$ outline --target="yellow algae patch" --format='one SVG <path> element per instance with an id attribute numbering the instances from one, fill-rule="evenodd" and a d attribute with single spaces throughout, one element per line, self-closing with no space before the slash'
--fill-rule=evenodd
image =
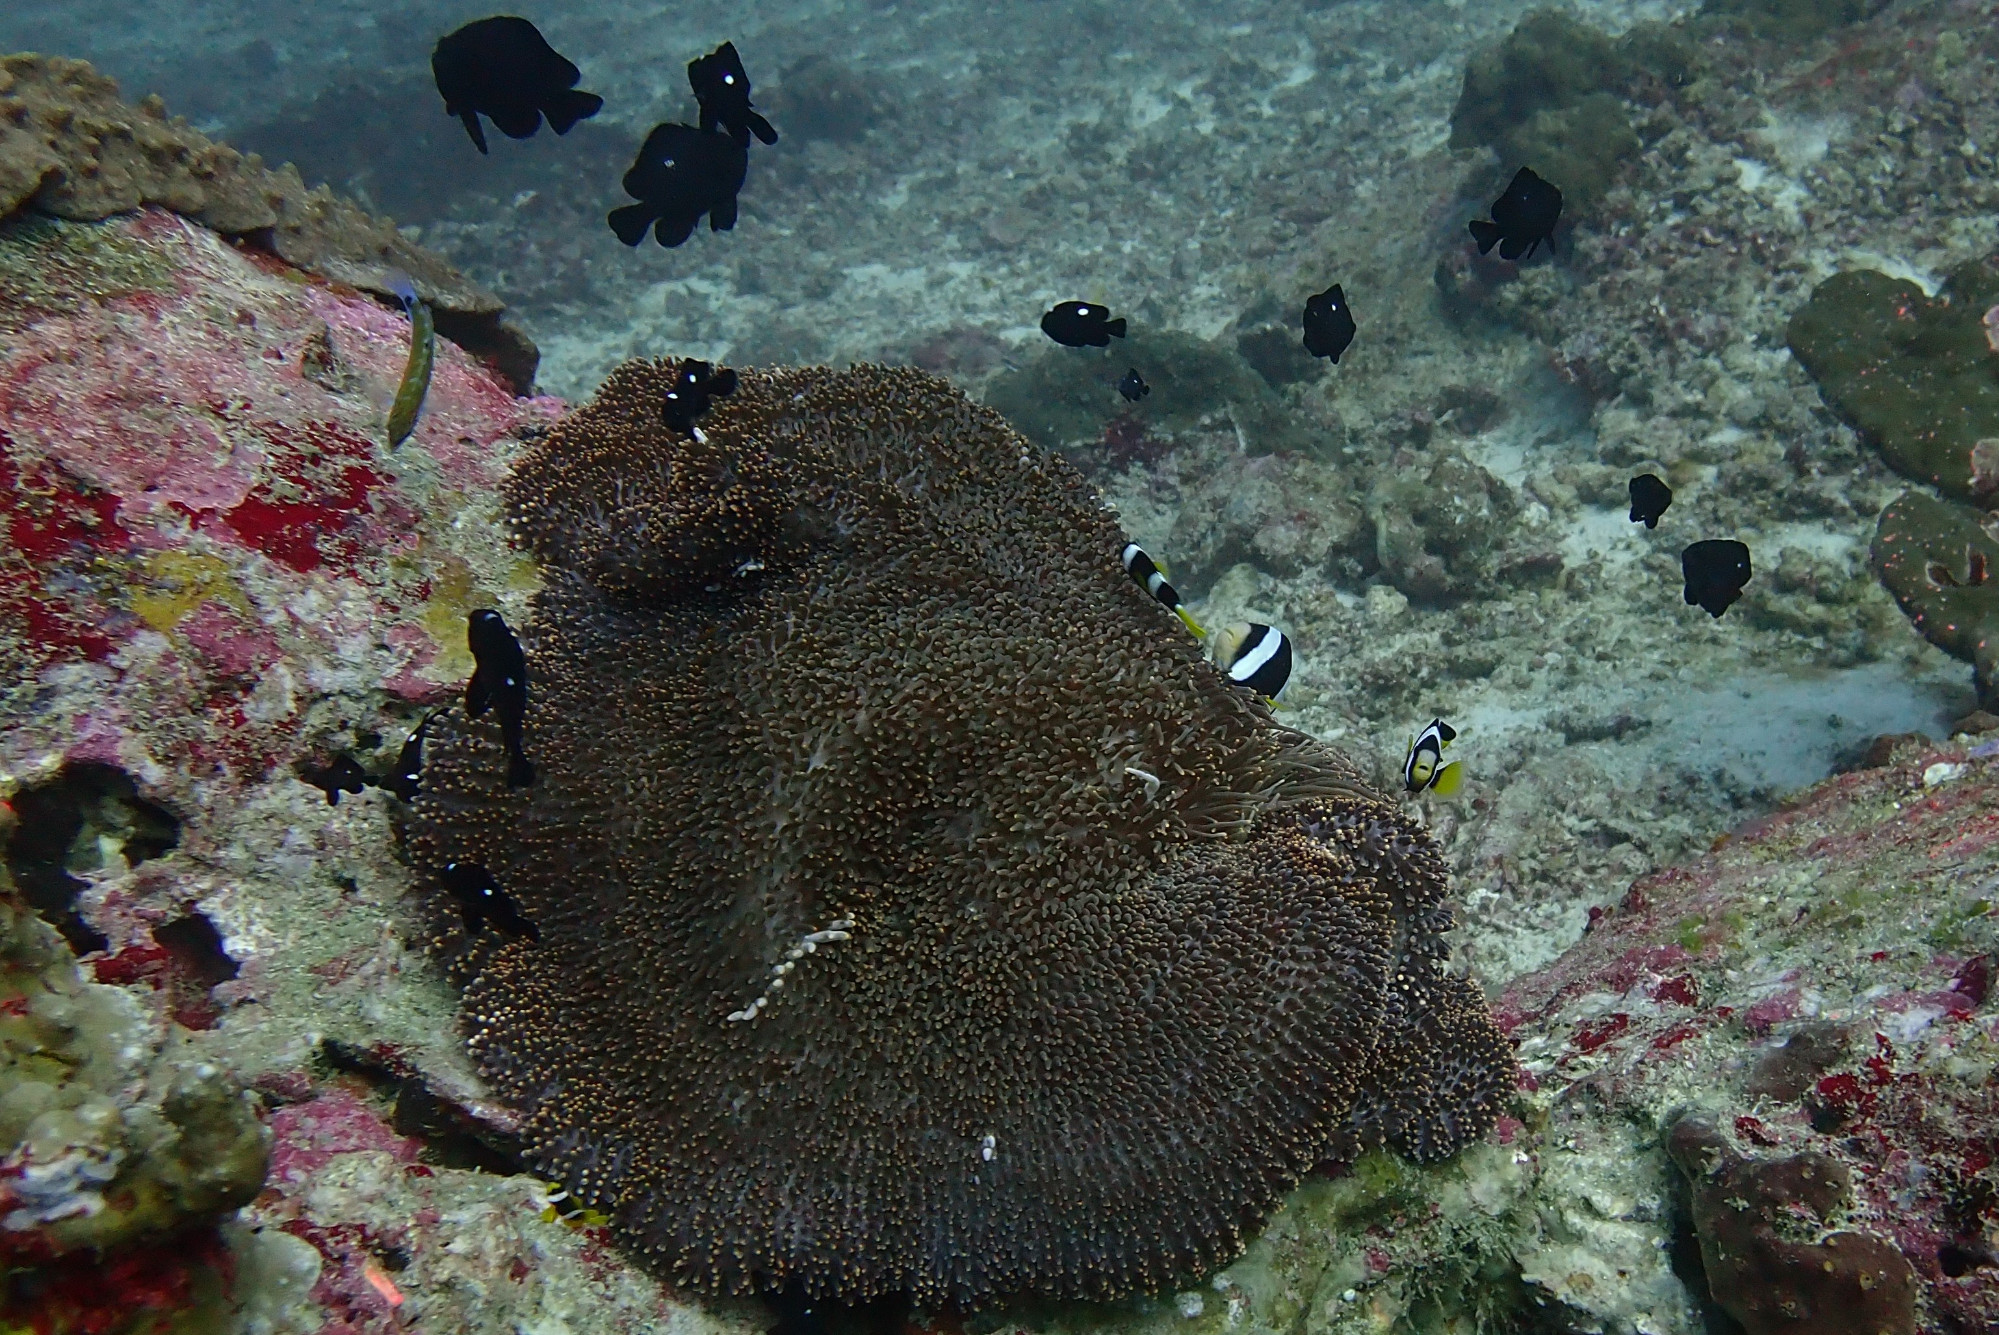
<path id="1" fill-rule="evenodd" d="M 141 575 L 142 587 L 134 588 L 129 594 L 131 610 L 156 631 L 169 632 L 194 609 L 210 599 L 220 599 L 247 613 L 252 609 L 236 583 L 226 562 L 212 555 L 175 551 L 159 551 L 147 556 Z"/>
<path id="2" fill-rule="evenodd" d="M 469 613 L 479 606 L 490 605 L 490 597 L 482 594 L 468 562 L 456 553 L 445 553 L 439 561 L 432 579 L 432 592 L 419 617 L 421 624 L 440 648 L 439 656 L 426 668 L 426 674 L 439 680 L 450 680 L 470 675 L 474 665 L 467 645 L 466 626 Z"/>

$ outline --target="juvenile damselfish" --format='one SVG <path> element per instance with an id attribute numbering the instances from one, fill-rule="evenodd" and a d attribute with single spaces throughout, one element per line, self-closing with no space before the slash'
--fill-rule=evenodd
<path id="1" fill-rule="evenodd" d="M 525 754 L 523 738 L 529 679 L 524 653 L 515 635 L 497 611 L 481 609 L 469 615 L 468 644 L 476 668 L 467 685 L 465 702 L 468 717 L 479 718 L 489 706 L 494 707 L 500 722 L 503 742 L 509 756 L 507 783 L 515 788 L 533 784 L 536 770 Z"/>
<path id="2" fill-rule="evenodd" d="M 1552 244 L 1553 232 L 1561 214 L 1562 194 L 1560 189 L 1523 165 L 1491 207 L 1492 220 L 1474 220 L 1468 226 L 1482 256 L 1498 244 L 1501 259 L 1512 261 L 1529 258 L 1544 240 Z"/>
<path id="3" fill-rule="evenodd" d="M 738 383 L 737 373 L 733 369 L 716 367 L 704 361 L 689 360 L 681 363 L 673 383 L 663 397 L 662 413 L 668 426 L 682 434 L 692 434 L 696 422 L 709 411 L 713 399 L 733 395 Z"/>
<path id="4" fill-rule="evenodd" d="M 301 764 L 296 771 L 302 781 L 323 791 L 329 805 L 337 805 L 341 793 L 361 794 L 368 779 L 366 773 L 351 755 L 343 753 L 324 766 Z"/>
<path id="5" fill-rule="evenodd" d="M 595 115 L 603 105 L 601 97 L 575 88 L 581 76 L 578 68 L 552 48 L 531 21 L 515 16 L 495 16 L 471 22 L 439 39 L 431 58 L 434 77 L 448 114 L 460 118 L 481 154 L 489 152 L 480 116 L 489 116 L 501 132 L 515 139 L 530 138 L 545 119 L 558 135 L 565 134 L 579 121 Z"/>
<path id="6" fill-rule="evenodd" d="M 1137 403 L 1151 392 L 1151 386 L 1145 381 L 1136 368 L 1130 368 L 1117 384 L 1118 393 L 1128 402 Z"/>
<path id="7" fill-rule="evenodd" d="M 1328 358 L 1335 364 L 1352 343 L 1357 331 L 1356 321 L 1344 295 L 1343 285 L 1335 284 L 1328 289 L 1307 299 L 1303 314 L 1303 342 L 1307 351 L 1316 357 Z"/>
<path id="8" fill-rule="evenodd" d="M 774 145 L 779 137 L 769 121 L 751 107 L 751 83 L 733 42 L 725 42 L 714 51 L 690 62 L 687 69 L 690 85 L 700 107 L 699 128 L 709 132 L 719 127 L 745 144 L 752 133 L 765 145 Z"/>
<path id="9" fill-rule="evenodd" d="M 1089 302 L 1071 301 L 1058 304 L 1045 313 L 1039 323 L 1043 332 L 1056 342 L 1069 347 L 1107 347 L 1111 337 L 1124 338 L 1128 322 L 1122 317 L 1113 320 L 1107 307 Z"/>
<path id="10" fill-rule="evenodd" d="M 423 745 L 425 730 L 436 715 L 434 711 L 424 717 L 407 736 L 395 762 L 387 772 L 378 777 L 370 777 L 368 781 L 371 785 L 388 792 L 405 802 L 412 801 L 421 789 L 421 772 L 423 760 Z"/>
<path id="11" fill-rule="evenodd" d="M 747 175 L 747 142 L 726 133 L 670 122 L 653 128 L 623 180 L 623 189 L 639 203 L 616 208 L 609 215 L 610 226 L 627 246 L 637 246 L 649 227 L 661 246 L 674 247 L 686 242 L 705 213 L 712 231 L 732 230 L 738 217 L 738 195 Z"/>
<path id="12" fill-rule="evenodd" d="M 1683 599 L 1687 605 L 1699 605 L 1713 617 L 1718 618 L 1739 599 L 1753 572 L 1749 548 L 1739 540 L 1712 539 L 1694 542 L 1682 551 L 1682 563 L 1684 584 Z"/>
<path id="13" fill-rule="evenodd" d="M 1231 680 L 1273 700 L 1286 686 L 1292 667 L 1292 649 L 1289 639 L 1281 630 L 1263 623 L 1237 622 L 1226 627 L 1213 638 L 1212 658 Z"/>
<path id="14" fill-rule="evenodd" d="M 538 927 L 526 915 L 517 901 L 503 890 L 490 870 L 478 863 L 454 861 L 444 865 L 437 880 L 459 905 L 466 936 L 476 935 L 482 925 L 489 924 L 506 935 L 539 941 Z"/>
<path id="15" fill-rule="evenodd" d="M 1185 608 L 1178 594 L 1158 564 L 1137 543 L 1127 543 L 1121 554 L 1121 562 L 1128 574 L 1162 604 L 1175 613 L 1196 636 L 1205 638 L 1206 633 Z"/>
<path id="16" fill-rule="evenodd" d="M 1673 499 L 1673 492 L 1665 482 L 1654 474 L 1647 473 L 1633 477 L 1629 482 L 1630 511 L 1628 516 L 1632 522 L 1643 522 L 1648 529 L 1654 529 Z"/>

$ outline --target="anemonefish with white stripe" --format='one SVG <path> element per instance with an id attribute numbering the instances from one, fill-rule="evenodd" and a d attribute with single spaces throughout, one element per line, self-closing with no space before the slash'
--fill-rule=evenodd
<path id="1" fill-rule="evenodd" d="M 1442 753 L 1456 739 L 1457 731 L 1440 719 L 1435 719 L 1410 743 L 1403 767 L 1404 786 L 1411 794 L 1429 790 L 1448 797 L 1456 792 L 1462 782 L 1462 765 L 1458 762 L 1442 764 Z"/>
<path id="2" fill-rule="evenodd" d="M 1137 583 L 1178 616 L 1197 637 L 1205 638 L 1206 632 L 1185 609 L 1176 590 L 1168 581 L 1162 568 L 1137 543 L 1128 543 L 1122 551 L 1121 560 L 1125 569 Z"/>
<path id="3" fill-rule="evenodd" d="M 1292 667 L 1292 651 L 1288 636 L 1266 623 L 1232 623 L 1217 633 L 1212 642 L 1213 659 L 1231 680 L 1273 700 L 1287 683 Z"/>

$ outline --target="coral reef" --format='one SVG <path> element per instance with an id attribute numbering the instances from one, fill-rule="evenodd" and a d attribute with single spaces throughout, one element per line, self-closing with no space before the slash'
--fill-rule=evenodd
<path id="1" fill-rule="evenodd" d="M 1702 17 L 1740 22 L 1758 36 L 1787 41 L 1801 41 L 1820 36 L 1835 28 L 1857 22 L 1884 7 L 1887 0 L 1706 0 L 1699 11 Z"/>
<path id="2" fill-rule="evenodd" d="M 1312 1164 L 1386 1144 L 1419 1161 L 1444 1158 L 1491 1127 L 1513 1066 L 1471 983 L 1445 971 L 1443 872 L 1425 835 L 1335 753 L 1287 729 L 1203 660 L 1197 644 L 1118 567 L 1123 536 L 1081 476 L 933 377 L 911 370 L 750 372 L 686 440 L 659 419 L 674 362 L 633 362 L 524 455 L 507 486 L 512 520 L 546 570 L 530 633 L 532 793 L 499 784 L 492 728 L 441 716 L 407 839 L 427 878 L 456 861 L 487 866 L 539 927 L 538 941 L 442 933 L 464 976 L 472 1045 L 496 1090 L 520 1108 L 526 1155 L 683 1283 L 733 1292 L 786 1288 L 854 1301 L 895 1293 L 974 1308 L 1025 1294 L 1102 1298 L 1152 1291 L 1226 1261 Z"/>
<path id="3" fill-rule="evenodd" d="M 1911 281 L 1866 269 L 1839 273 L 1819 284 L 1788 324 L 1787 343 L 1833 408 L 1853 423 L 1900 475 L 1935 486 L 1950 497 L 1985 505 L 1999 492 L 1999 375 L 1983 322 L 1984 312 L 1999 302 L 1999 257 L 1970 261 L 1954 269 L 1932 299 Z"/>
<path id="4" fill-rule="evenodd" d="M 226 235 L 251 236 L 293 266 L 385 297 L 394 295 L 394 273 L 407 273 L 439 317 L 440 333 L 499 363 L 521 393 L 532 385 L 538 354 L 524 333 L 500 320 L 503 304 L 438 257 L 403 238 L 390 221 L 373 217 L 324 190 L 308 191 L 294 167 L 271 169 L 169 117 L 157 96 L 132 106 L 120 100 L 116 85 L 85 62 L 30 54 L 0 56 L 0 220 L 29 207 L 72 221 L 98 221 L 148 205 L 160 205 Z"/>
<path id="5" fill-rule="evenodd" d="M 1783 1157 L 1743 1157 L 1711 1116 L 1690 1113 L 1667 1128 L 1666 1151 L 1690 1184 L 1692 1219 L 1712 1297 L 1752 1335 L 1912 1335 L 1916 1328 L 1916 1274 L 1893 1244 L 1873 1234 L 1828 1229 L 1851 1201 L 1851 1172 L 1834 1158 L 1809 1150 Z"/>
<path id="6" fill-rule="evenodd" d="M 1912 491 L 1903 493 L 1882 512 L 1872 548 L 1873 567 L 1914 626 L 1928 641 L 1972 666 L 1981 701 L 1999 699 L 1999 590 L 1994 574 L 1999 568 L 1999 543 L 1988 527 L 1989 515 L 1971 507 Z"/>

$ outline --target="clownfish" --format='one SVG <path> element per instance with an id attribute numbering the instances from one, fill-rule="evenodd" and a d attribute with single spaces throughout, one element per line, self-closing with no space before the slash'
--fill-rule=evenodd
<path id="1" fill-rule="evenodd" d="M 1457 737 L 1456 731 L 1440 719 L 1434 719 L 1410 744 L 1404 761 L 1403 774 L 1406 790 L 1412 794 L 1430 790 L 1442 796 L 1449 796 L 1456 792 L 1462 781 L 1462 765 L 1458 762 L 1442 764 L 1442 753 Z"/>
<path id="2" fill-rule="evenodd" d="M 1206 632 L 1185 609 L 1177 592 L 1167 580 L 1163 569 L 1137 543 L 1127 543 L 1122 552 L 1121 561 L 1128 574 L 1161 603 L 1176 614 L 1197 637 L 1206 638 Z"/>
<path id="3" fill-rule="evenodd" d="M 554 1222 L 559 1220 L 572 1229 L 587 1227 L 603 1227 L 609 1223 L 609 1217 L 602 1212 L 584 1205 L 559 1184 L 548 1183 L 545 1189 L 534 1192 L 537 1202 L 541 1207 L 539 1216 L 543 1222 Z"/>
<path id="4" fill-rule="evenodd" d="M 1292 667 L 1292 652 L 1289 638 L 1281 631 L 1265 623 L 1232 623 L 1216 634 L 1213 642 L 1213 661 L 1233 681 L 1272 699 L 1286 686 Z"/>

